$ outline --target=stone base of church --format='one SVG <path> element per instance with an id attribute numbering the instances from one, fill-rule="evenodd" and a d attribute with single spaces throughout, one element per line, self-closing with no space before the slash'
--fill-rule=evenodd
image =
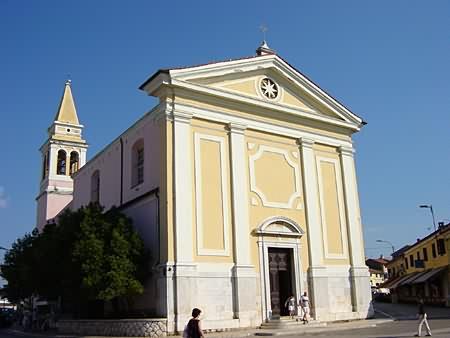
<path id="1" fill-rule="evenodd" d="M 238 266 L 228 263 L 190 263 L 162 265 L 156 283 L 157 292 L 145 292 L 155 298 L 145 300 L 151 302 L 158 308 L 157 315 L 167 318 L 167 334 L 182 332 L 186 324 L 191 317 L 191 311 L 195 306 L 203 311 L 201 317 L 204 330 L 219 331 L 242 328 L 256 328 L 269 319 L 262 312 L 261 300 L 265 298 L 261 295 L 260 279 L 253 266 Z M 346 320 L 364 319 L 372 316 L 371 297 L 368 271 L 366 267 L 351 268 L 347 266 L 322 266 L 308 269 L 308 282 L 313 318 L 323 322 Z"/>
<path id="2" fill-rule="evenodd" d="M 261 322 L 259 310 L 260 306 L 257 294 L 257 279 L 253 266 L 237 266 L 227 263 L 185 263 L 183 264 L 168 264 L 165 268 L 165 277 L 160 279 L 165 282 L 165 291 L 167 299 L 166 307 L 167 313 L 167 327 L 168 333 L 182 332 L 190 317 L 192 309 L 196 307 L 202 310 L 201 318 L 203 329 L 217 331 L 227 329 L 233 329 L 249 327 L 257 327 Z"/>
<path id="3" fill-rule="evenodd" d="M 373 309 L 371 304 L 370 281 L 367 267 L 356 268 L 322 266 L 320 267 L 311 267 L 308 272 L 308 277 L 309 287 L 311 294 L 311 302 L 314 318 L 319 321 L 335 321 L 342 320 L 363 319 L 368 318 L 373 316 Z"/>

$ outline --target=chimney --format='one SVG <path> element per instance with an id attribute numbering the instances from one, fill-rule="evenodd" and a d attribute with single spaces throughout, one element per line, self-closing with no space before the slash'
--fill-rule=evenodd
<path id="1" fill-rule="evenodd" d="M 417 238 L 417 242 L 420 242 L 420 238 Z"/>
<path id="2" fill-rule="evenodd" d="M 383 254 L 380 254 L 380 259 L 384 259 L 384 258 Z"/>

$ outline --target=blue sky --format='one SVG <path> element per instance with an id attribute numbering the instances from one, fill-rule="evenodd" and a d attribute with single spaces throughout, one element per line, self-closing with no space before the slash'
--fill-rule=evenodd
<path id="1" fill-rule="evenodd" d="M 290 63 L 367 121 L 368 125 L 355 136 L 358 179 L 367 255 L 390 254 L 390 248 L 374 241 L 378 239 L 390 240 L 396 248 L 427 234 L 432 223 L 429 210 L 417 208 L 419 204 L 432 203 L 438 220 L 450 219 L 449 189 L 450 185 L 449 133 L 450 115 L 450 2 L 442 0 L 426 1 L 251 1 L 40 1 L 2 0 L 0 4 L 0 137 L 1 144 L 0 187 L 0 246 L 9 247 L 14 240 L 34 227 L 41 158 L 38 149 L 46 139 L 46 130 L 55 114 L 67 75 L 70 74 L 80 122 L 85 125 L 84 135 L 90 146 L 88 153 L 90 158 L 154 105 L 155 101 L 136 89 L 145 79 L 159 68 L 188 65 L 252 55 L 263 38 L 258 29 L 262 22 L 269 27 L 267 38 L 269 45 Z"/>

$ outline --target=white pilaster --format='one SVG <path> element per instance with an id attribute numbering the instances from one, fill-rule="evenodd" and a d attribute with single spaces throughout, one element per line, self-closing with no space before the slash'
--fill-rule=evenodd
<path id="1" fill-rule="evenodd" d="M 314 268 L 322 265 L 323 257 L 321 227 L 318 188 L 318 183 L 316 169 L 316 164 L 313 148 L 314 141 L 309 139 L 301 138 L 299 142 L 302 160 L 303 180 L 305 203 L 305 211 L 306 215 L 309 253 L 309 259 L 310 267 Z"/>
<path id="2" fill-rule="evenodd" d="M 192 115 L 174 111 L 173 116 L 174 169 L 174 177 L 175 213 L 174 217 L 175 225 L 175 257 L 176 263 L 187 262 L 192 262 L 193 258 L 193 233 L 192 229 L 193 205 L 192 194 L 193 190 L 192 181 L 192 145 L 191 128 L 190 124 Z"/>
<path id="3" fill-rule="evenodd" d="M 49 164 L 49 176 L 48 174 L 49 179 L 53 179 L 56 178 L 57 157 L 57 145 L 52 143 L 51 145 L 50 143 L 50 149 L 49 153 L 50 157 Z"/>
<path id="4" fill-rule="evenodd" d="M 251 265 L 249 242 L 249 216 L 248 203 L 249 205 L 248 191 L 245 173 L 246 166 L 245 161 L 245 135 L 244 137 L 245 126 L 232 123 L 233 124 L 229 124 L 230 136 L 231 167 L 232 189 L 233 221 L 233 230 L 235 250 L 234 251 L 236 265 Z"/>
<path id="5" fill-rule="evenodd" d="M 309 257 L 308 282 L 312 301 L 313 313 L 316 319 L 320 319 L 324 313 L 329 313 L 329 303 L 326 291 L 328 289 L 328 278 L 326 275 L 326 269 L 323 265 L 323 240 L 321 232 L 321 224 L 318 189 L 318 181 L 316 169 L 316 162 L 313 147 L 314 141 L 310 139 L 302 138 L 298 142 L 300 146 L 302 162 L 306 220 L 307 226 Z"/>
<path id="6" fill-rule="evenodd" d="M 196 300 L 192 298 L 197 294 L 196 264 L 193 261 L 193 191 L 192 168 L 193 160 L 192 152 L 193 142 L 191 128 L 191 123 L 192 115 L 174 110 L 171 115 L 173 119 L 173 132 L 174 204 L 174 235 L 175 247 L 174 282 L 172 291 L 173 295 L 173 306 L 168 307 L 173 309 L 174 313 L 169 313 L 168 317 L 174 317 L 174 331 L 182 332 L 187 319 L 189 318 L 191 309 L 196 305 Z"/>
<path id="7" fill-rule="evenodd" d="M 256 297 L 256 276 L 254 267 L 251 263 L 250 250 L 250 241 L 249 212 L 248 207 L 249 203 L 248 188 L 245 171 L 247 167 L 246 162 L 245 131 L 246 127 L 244 125 L 229 123 L 230 137 L 231 169 L 232 195 L 233 217 L 233 232 L 234 254 L 235 264 L 233 268 L 234 308 L 234 317 L 239 318 L 243 325 L 250 326 L 256 317 L 256 310 L 254 306 L 254 301 Z"/>
<path id="8" fill-rule="evenodd" d="M 356 181 L 356 177 L 353 153 L 353 148 L 345 147 L 339 147 L 340 155 L 345 198 L 345 202 L 348 227 L 348 237 L 350 256 L 350 262 L 353 267 L 365 267 L 363 243 L 363 237 L 361 225 L 359 206 L 359 202 Z"/>
<path id="9" fill-rule="evenodd" d="M 368 267 L 365 265 L 362 229 L 357 186 L 356 174 L 353 155 L 354 151 L 352 147 L 339 147 L 342 171 L 347 219 L 348 229 L 348 237 L 350 260 L 351 265 L 350 272 L 353 311 L 357 312 L 364 316 L 370 317 L 373 313 L 371 302 L 370 281 Z"/>
<path id="10" fill-rule="evenodd" d="M 80 156 L 79 160 L 80 160 L 79 166 L 80 168 L 86 164 L 86 159 L 87 149 L 83 148 L 81 149 L 80 150 Z"/>

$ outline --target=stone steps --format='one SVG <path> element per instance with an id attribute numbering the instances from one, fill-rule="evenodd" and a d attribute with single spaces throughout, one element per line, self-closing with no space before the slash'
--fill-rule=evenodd
<path id="1" fill-rule="evenodd" d="M 269 321 L 261 324 L 260 329 L 269 329 L 267 330 L 280 329 L 293 328 L 303 326 L 313 327 L 317 327 L 326 326 L 326 323 L 320 322 L 321 321 L 310 320 L 308 324 L 304 324 L 301 320 L 302 319 L 295 320 L 297 319 L 282 318 L 280 319 L 271 320 Z"/>

